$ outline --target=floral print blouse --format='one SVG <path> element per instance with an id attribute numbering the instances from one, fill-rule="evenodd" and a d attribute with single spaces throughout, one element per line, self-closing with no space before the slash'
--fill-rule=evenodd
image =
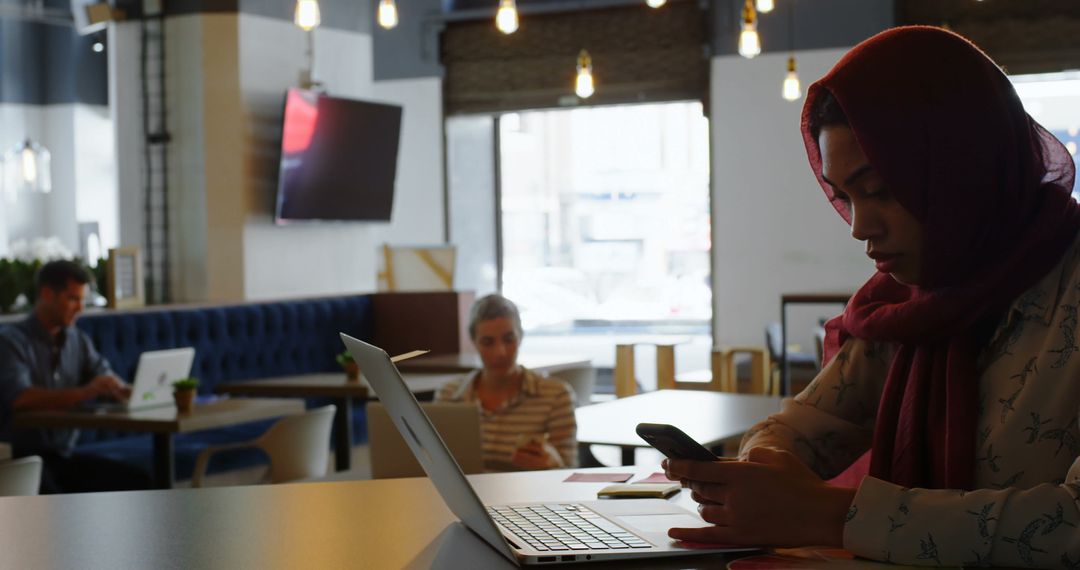
<path id="1" fill-rule="evenodd" d="M 1051 272 L 1014 302 L 979 358 L 979 390 L 975 485 L 973 491 L 910 489 L 868 476 L 860 485 L 844 526 L 844 548 L 862 557 L 911 565 L 942 565 L 1080 568 L 1080 432 L 1077 413 L 1080 408 L 1080 358 L 1077 336 L 1080 299 L 1080 239 Z M 753 428 L 743 439 L 740 452 L 762 445 L 789 450 L 824 478 L 834 477 L 869 449 L 878 405 L 893 350 L 892 346 L 852 338 L 804 391 L 783 403 L 782 410 Z"/>

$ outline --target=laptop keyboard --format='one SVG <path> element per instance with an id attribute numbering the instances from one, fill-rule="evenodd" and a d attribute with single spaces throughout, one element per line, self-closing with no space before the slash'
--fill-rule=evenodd
<path id="1" fill-rule="evenodd" d="M 554 551 L 628 550 L 652 548 L 652 545 L 583 506 L 571 504 L 548 504 L 544 505 L 488 507 L 489 513 L 496 522 L 537 551 Z"/>

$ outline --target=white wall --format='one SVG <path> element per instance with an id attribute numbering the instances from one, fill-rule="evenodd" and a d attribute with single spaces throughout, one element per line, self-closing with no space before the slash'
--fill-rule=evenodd
<path id="1" fill-rule="evenodd" d="M 715 338 L 718 344 L 762 344 L 766 322 L 780 320 L 780 294 L 787 292 L 855 291 L 874 271 L 873 265 L 863 254 L 863 245 L 850 237 L 848 227 L 826 200 L 809 167 L 799 129 L 802 101 L 790 104 L 779 96 L 788 54 L 768 54 L 749 60 L 736 56 L 714 58 L 712 62 L 711 90 L 713 173 L 713 270 Z M 839 306 L 819 306 L 789 312 L 789 342 L 800 343 L 805 351 L 812 351 L 812 328 L 817 317 L 838 314 Z M 826 73 L 847 50 L 832 49 L 798 53 L 799 74 L 805 87 Z"/>
<path id="2" fill-rule="evenodd" d="M 396 244 L 439 243 L 443 241 L 443 203 L 441 79 L 402 80 L 379 82 L 372 81 L 372 42 L 368 34 L 321 28 L 315 32 L 315 75 L 330 95 L 394 103 L 404 107 L 393 212 L 391 222 L 317 222 L 275 226 L 272 222 L 281 111 L 285 90 L 296 85 L 305 61 L 305 34 L 288 22 L 244 14 L 240 16 L 241 88 L 247 121 L 248 211 L 243 240 L 244 298 L 258 299 L 368 291 L 376 289 L 377 249 L 384 241 Z"/>
<path id="3" fill-rule="evenodd" d="M 119 245 L 119 199 L 117 183 L 115 132 L 108 107 L 74 105 L 74 140 L 77 151 L 74 157 L 74 174 L 76 182 L 75 217 L 78 222 L 98 222 L 101 242 L 101 256 L 107 256 L 107 249 Z M 92 264 L 97 260 L 85 260 Z"/>

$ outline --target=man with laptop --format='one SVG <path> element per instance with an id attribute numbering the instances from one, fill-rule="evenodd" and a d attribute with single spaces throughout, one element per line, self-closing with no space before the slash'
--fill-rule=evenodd
<path id="1" fill-rule="evenodd" d="M 35 283 L 37 298 L 33 311 L 26 319 L 0 329 L 0 441 L 11 441 L 14 456 L 39 455 L 44 459 L 41 493 L 79 492 L 150 488 L 149 474 L 136 467 L 95 456 L 72 453 L 78 432 L 72 429 L 12 430 L 12 415 L 19 411 L 74 409 L 84 401 L 98 399 L 126 401 L 131 392 L 130 388 L 114 374 L 107 360 L 97 352 L 87 335 L 73 325 L 82 308 L 91 276 L 82 266 L 72 261 L 60 260 L 47 263 L 38 271 Z"/>

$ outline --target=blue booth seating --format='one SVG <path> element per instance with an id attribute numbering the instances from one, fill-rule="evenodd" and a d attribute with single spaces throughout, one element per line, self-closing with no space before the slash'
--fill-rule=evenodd
<path id="1" fill-rule="evenodd" d="M 107 358 L 118 375 L 129 380 L 133 379 L 140 354 L 144 351 L 189 346 L 196 350 L 192 374 L 200 380 L 199 394 L 212 394 L 219 383 L 250 379 L 341 370 L 334 357 L 344 349 L 338 334 L 344 332 L 361 339 L 371 340 L 374 328 L 372 302 L 367 294 L 342 297 L 220 306 L 151 309 L 128 311 L 110 311 L 84 315 L 77 320 L 77 326 L 87 333 L 99 351 Z M 269 420 L 179 435 L 175 438 L 176 478 L 190 478 L 196 456 L 206 445 L 255 439 L 274 422 Z M 152 445 L 150 436 L 98 430 L 82 430 L 77 450 L 139 465 L 150 471 Z M 210 473 L 253 465 L 262 461 L 261 453 L 252 449 L 217 455 L 209 467 Z M 353 444 L 366 440 L 366 424 L 362 406 L 353 409 Z M 308 407 L 327 403 L 326 399 L 310 399 Z"/>

